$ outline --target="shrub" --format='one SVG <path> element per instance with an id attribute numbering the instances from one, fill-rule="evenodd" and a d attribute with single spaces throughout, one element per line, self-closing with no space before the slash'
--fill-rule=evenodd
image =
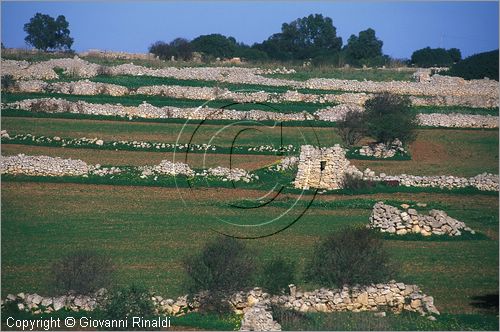
<path id="1" fill-rule="evenodd" d="M 344 189 L 357 190 L 365 189 L 374 187 L 375 185 L 372 181 L 368 181 L 364 180 L 363 179 L 352 174 L 346 173 L 344 179 Z"/>
<path id="2" fill-rule="evenodd" d="M 402 96 L 386 93 L 382 93 L 365 102 L 365 112 L 364 117 L 366 128 L 366 134 L 374 138 L 379 142 L 389 145 L 397 138 L 405 145 L 413 141 L 416 137 L 416 130 L 418 123 L 416 118 L 417 114 L 409 109 L 411 104 L 410 99 L 406 96 Z"/>
<path id="3" fill-rule="evenodd" d="M 389 261 L 389 257 L 383 246 L 381 238 L 372 230 L 363 227 L 361 228 L 346 228 L 330 235 L 315 248 L 313 256 L 309 264 L 306 276 L 308 280 L 319 283 L 323 286 L 330 287 L 342 287 L 343 285 L 366 284 L 382 282 L 389 280 L 393 273 L 392 267 Z"/>
<path id="4" fill-rule="evenodd" d="M 1 90 L 8 92 L 15 88 L 16 82 L 12 75 L 3 75 L 1 78 Z"/>
<path id="5" fill-rule="evenodd" d="M 468 80 L 473 79 L 481 79 L 486 77 L 499 81 L 499 50 L 487 52 L 473 55 L 453 65 L 449 71 L 442 73 L 446 75 L 461 77 Z"/>
<path id="6" fill-rule="evenodd" d="M 80 294 L 88 294 L 101 288 L 105 288 L 110 284 L 114 270 L 111 259 L 108 257 L 91 250 L 79 250 L 64 257 L 59 261 L 53 264 L 52 269 L 52 280 L 55 290 L 63 292 L 74 291 Z"/>
<path id="7" fill-rule="evenodd" d="M 263 268 L 261 279 L 260 283 L 265 290 L 272 294 L 278 294 L 287 289 L 289 285 L 296 282 L 295 274 L 296 272 L 296 268 L 294 264 L 282 258 L 277 258 L 267 263 Z"/>
<path id="8" fill-rule="evenodd" d="M 192 292 L 208 291 L 208 294 L 202 304 L 203 310 L 216 312 L 221 314 L 227 312 L 229 308 L 225 304 L 224 298 L 229 295 L 250 286 L 254 280 L 254 276 L 255 266 L 253 256 L 242 242 L 233 238 L 227 237 L 219 237 L 204 246 L 201 252 L 185 259 L 183 264 L 188 277 L 187 284 L 188 289 Z"/>
<path id="9" fill-rule="evenodd" d="M 355 145 L 365 136 L 366 132 L 366 127 L 364 123 L 363 113 L 356 111 L 348 111 L 343 117 L 340 121 L 337 121 L 337 131 L 345 145 L 351 147 Z"/>
<path id="10" fill-rule="evenodd" d="M 108 296 L 107 302 L 104 307 L 103 316 L 108 319 L 128 319 L 128 327 L 131 328 L 132 326 L 130 319 L 133 317 L 150 317 L 154 315 L 155 311 L 154 305 L 152 301 L 150 292 L 142 285 L 132 284 L 132 285 L 113 290 Z"/>

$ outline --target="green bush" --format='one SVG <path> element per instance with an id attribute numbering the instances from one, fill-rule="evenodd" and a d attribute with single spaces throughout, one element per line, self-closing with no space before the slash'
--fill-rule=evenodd
<path id="1" fill-rule="evenodd" d="M 323 287 L 341 287 L 345 285 L 350 285 L 359 284 L 364 285 L 368 284 L 388 281 L 392 276 L 394 272 L 389 260 L 388 254 L 384 248 L 381 237 L 372 230 L 363 227 L 361 228 L 346 228 L 342 230 L 331 234 L 315 248 L 312 258 L 308 265 L 306 277 L 309 281 L 320 283 Z"/>
<path id="2" fill-rule="evenodd" d="M 449 71 L 442 73 L 445 75 L 461 77 L 468 80 L 473 79 L 482 79 L 485 77 L 499 81 L 499 50 L 494 51 L 486 52 L 473 55 L 453 65 Z"/>
<path id="3" fill-rule="evenodd" d="M 223 236 L 215 239 L 204 246 L 201 252 L 185 259 L 183 264 L 188 278 L 186 281 L 188 289 L 193 292 L 207 291 L 207 295 L 202 304 L 202 310 L 209 312 L 215 312 L 221 314 L 225 313 L 229 310 L 224 299 L 228 295 L 251 286 L 255 278 L 255 270 L 254 255 L 249 251 L 241 240 L 237 240 L 233 238 Z"/>
<path id="4" fill-rule="evenodd" d="M 104 318 L 112 320 L 113 319 L 128 319 L 128 328 L 133 328 L 131 320 L 132 317 L 143 317 L 147 318 L 153 316 L 155 313 L 154 305 L 152 301 L 150 292 L 143 285 L 132 284 L 132 285 L 116 289 L 110 292 L 108 296 L 107 302 L 104 307 L 103 314 Z"/>
<path id="5" fill-rule="evenodd" d="M 102 288 L 108 287 L 112 279 L 114 268 L 110 258 L 95 251 L 91 250 L 79 250 L 64 257 L 59 261 L 53 264 L 52 269 L 52 283 L 56 291 L 63 292 L 74 291 L 80 294 L 88 294 Z"/>
<path id="6" fill-rule="evenodd" d="M 397 138 L 405 145 L 413 141 L 416 137 L 416 130 L 418 125 L 416 113 L 410 111 L 411 102 L 407 96 L 403 96 L 386 93 L 382 93 L 370 99 L 365 102 L 365 110 L 364 117 L 366 128 L 366 134 L 374 138 L 379 142 L 389 145 Z"/>
<path id="7" fill-rule="evenodd" d="M 296 267 L 294 263 L 281 258 L 277 258 L 267 263 L 263 268 L 262 273 L 260 277 L 261 281 L 260 284 L 265 290 L 272 294 L 279 294 L 288 288 L 288 285 L 292 284 L 296 282 Z"/>

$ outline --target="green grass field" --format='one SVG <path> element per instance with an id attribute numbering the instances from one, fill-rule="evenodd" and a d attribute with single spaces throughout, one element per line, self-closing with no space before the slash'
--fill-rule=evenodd
<path id="1" fill-rule="evenodd" d="M 327 235 L 347 226 L 361 226 L 368 223 L 373 204 L 381 200 L 396 207 L 406 202 L 423 214 L 432 209 L 440 209 L 474 229 L 478 234 L 459 237 L 384 236 L 383 241 L 398 269 L 396 280 L 420 286 L 424 293 L 433 296 L 435 305 L 442 314 L 433 322 L 413 314 L 389 315 L 377 319 L 370 313 L 306 314 L 290 319 L 275 316 L 286 330 L 498 330 L 498 308 L 485 308 L 475 303 L 481 298 L 498 296 L 499 274 L 499 201 L 497 192 L 482 192 L 468 188 L 452 191 L 437 189 L 378 186 L 364 190 L 332 191 L 322 194 L 291 188 L 295 170 L 282 173 L 266 171 L 266 167 L 283 157 L 270 154 L 227 153 L 189 154 L 187 161 L 193 168 L 224 166 L 240 167 L 258 174 L 261 180 L 248 184 L 199 179 L 188 182 L 181 178 L 139 179 L 136 166 L 158 164 L 162 159 L 174 159 L 173 152 L 136 151 L 44 146 L 17 143 L 2 145 L 2 155 L 28 154 L 80 159 L 92 164 L 123 166 L 131 172 L 117 177 L 71 177 L 51 178 L 4 175 L 2 179 L 2 231 L 1 235 L 2 263 L 2 299 L 9 293 L 29 292 L 50 295 L 51 264 L 76 249 L 92 248 L 108 254 L 117 265 L 116 284 L 125 285 L 138 280 L 165 298 L 172 298 L 186 293 L 183 258 L 200 250 L 205 243 L 222 233 L 243 237 L 258 237 L 278 232 L 273 236 L 245 241 L 261 265 L 277 257 L 284 257 L 298 264 L 298 287 L 309 291 L 324 286 L 307 282 L 302 274 L 315 245 Z M 232 145 L 247 147 L 284 144 L 330 146 L 341 142 L 333 123 L 314 121 L 300 121 L 285 123 L 282 128 L 274 122 L 190 121 L 179 119 L 132 119 L 74 114 L 52 114 L 2 109 L 2 130 L 7 130 L 10 135 L 27 134 L 76 138 L 98 138 L 107 141 L 132 140 L 171 143 L 211 144 L 226 148 Z M 499 173 L 499 130 L 420 128 L 415 142 L 409 145 L 411 160 L 350 160 L 358 168 L 393 174 L 474 176 L 484 172 Z M 198 107 L 204 101 L 150 96 L 82 96 L 43 94 L 3 94 L 2 102 L 49 97 L 136 106 L 144 101 L 157 106 Z M 413 71 L 336 69 L 330 67 L 309 69 L 296 66 L 296 74 L 271 76 L 303 81 L 315 77 L 385 81 L 410 79 Z M 213 86 L 215 82 L 146 77 L 114 76 L 98 76 L 91 80 L 122 85 L 132 88 L 156 84 L 175 84 L 191 86 Z M 206 330 L 236 328 L 234 317 L 222 319 L 191 314 L 176 319 L 174 325 Z M 259 109 L 283 112 L 313 112 L 328 105 L 304 103 L 284 103 L 271 105 L 243 104 L 230 107 L 239 110 Z M 452 113 L 498 115 L 498 109 L 476 109 L 465 107 L 415 107 L 411 110 L 418 113 Z M 228 84 L 221 85 L 232 90 L 247 89 L 282 92 L 289 88 Z M 286 186 L 274 201 L 260 208 L 240 209 L 264 202 L 278 190 L 280 185 Z M 157 68 L 173 65 L 168 62 L 152 60 L 133 62 Z M 91 59 L 99 64 L 114 65 L 131 61 Z M 223 107 L 232 101 L 211 101 L 210 107 Z M 48 55 L 36 54 L 27 57 L 34 61 L 46 60 Z M 185 154 L 175 155 L 176 161 L 185 161 Z"/>

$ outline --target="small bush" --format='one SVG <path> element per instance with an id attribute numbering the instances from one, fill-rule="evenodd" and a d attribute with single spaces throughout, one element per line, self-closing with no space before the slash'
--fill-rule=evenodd
<path id="1" fill-rule="evenodd" d="M 104 307 L 103 316 L 108 319 L 128 319 L 128 328 L 132 328 L 131 319 L 133 317 L 143 317 L 147 318 L 153 316 L 155 312 L 154 304 L 151 299 L 151 294 L 144 286 L 133 284 L 132 285 L 125 287 L 113 290 L 108 296 L 107 302 Z"/>
<path id="2" fill-rule="evenodd" d="M 363 113 L 355 111 L 348 111 L 340 121 L 337 121 L 337 131 L 342 140 L 344 144 L 350 147 L 356 145 L 366 134 L 366 127 L 364 122 Z"/>
<path id="3" fill-rule="evenodd" d="M 344 285 L 365 284 L 384 282 L 390 279 L 393 274 L 393 270 L 390 264 L 388 255 L 383 246 L 382 238 L 372 230 L 363 227 L 361 228 L 346 228 L 330 235 L 322 242 L 317 246 L 308 267 L 306 276 L 308 280 L 319 283 L 323 286 L 328 287 L 341 287 Z"/>
<path id="4" fill-rule="evenodd" d="M 52 269 L 52 282 L 55 289 L 61 292 L 75 291 L 79 294 L 88 294 L 101 288 L 105 288 L 110 284 L 114 270 L 112 262 L 110 258 L 91 250 L 81 250 L 70 254 L 53 264 Z"/>
<path id="5" fill-rule="evenodd" d="M 372 181 L 366 181 L 359 177 L 357 177 L 351 174 L 346 174 L 344 178 L 344 189 L 357 190 L 371 188 L 375 187 L 375 183 Z"/>
<path id="6" fill-rule="evenodd" d="M 12 75 L 3 75 L 1 78 L 1 87 L 2 91 L 6 91 L 6 92 L 10 91 L 14 89 L 16 85 L 16 82 Z"/>
<path id="7" fill-rule="evenodd" d="M 379 142 L 389 145 L 397 138 L 406 145 L 416 139 L 416 131 L 418 124 L 415 112 L 410 111 L 411 102 L 407 96 L 403 96 L 386 93 L 382 93 L 365 102 L 365 111 L 364 118 L 366 125 L 366 131 L 367 135 L 373 137 Z"/>
<path id="8" fill-rule="evenodd" d="M 282 258 L 278 258 L 271 261 L 266 264 L 263 268 L 260 285 L 267 291 L 272 294 L 278 294 L 282 292 L 288 288 L 288 285 L 292 284 L 296 282 L 295 274 L 296 272 L 296 268 L 294 264 Z"/>
<path id="9" fill-rule="evenodd" d="M 199 254 L 196 254 L 184 260 L 184 267 L 188 278 L 186 282 L 189 290 L 193 292 L 207 291 L 208 293 L 202 306 L 202 310 L 209 312 L 215 312 L 221 314 L 226 313 L 229 309 L 224 300 L 225 297 L 235 292 L 251 286 L 254 281 L 255 262 L 252 255 L 241 241 L 228 237 L 220 237 L 212 241 L 207 243 Z"/>

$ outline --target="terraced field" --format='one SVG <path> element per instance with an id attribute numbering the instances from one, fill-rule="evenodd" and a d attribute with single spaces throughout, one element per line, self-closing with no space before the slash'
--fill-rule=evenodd
<path id="1" fill-rule="evenodd" d="M 186 162 L 194 169 L 220 166 L 241 168 L 259 175 L 261 179 L 250 183 L 209 180 L 207 186 L 195 181 L 191 188 L 184 186 L 177 188 L 172 180 L 141 182 L 124 178 L 116 183 L 112 176 L 99 181 L 73 177 L 51 178 L 4 175 L 2 189 L 2 296 L 23 291 L 49 295 L 48 279 L 51 264 L 65 253 L 90 246 L 108 253 L 118 265 L 118 283 L 125 285 L 132 280 L 139 280 L 169 299 L 185 293 L 184 274 L 181 264 L 183 257 L 200 249 L 205 242 L 216 237 L 218 232 L 241 236 L 258 236 L 275 232 L 293 223 L 291 227 L 270 237 L 245 241 L 265 262 L 279 256 L 295 261 L 302 270 L 316 243 L 326 235 L 348 225 L 366 225 L 373 206 L 379 200 L 396 206 L 406 203 L 422 212 L 432 209 L 440 209 L 477 231 L 477 237 L 384 237 L 389 251 L 400 270 L 397 281 L 420 285 L 424 292 L 433 296 L 437 307 L 445 316 L 462 318 L 463 325 L 443 327 L 454 329 L 477 327 L 476 320 L 494 321 L 498 311 L 475 304 L 476 297 L 498 294 L 499 193 L 473 189 L 453 190 L 431 188 L 379 187 L 366 191 L 300 191 L 291 186 L 297 169 L 281 172 L 270 172 L 269 167 L 278 163 L 284 156 L 279 151 L 279 147 L 291 145 L 285 156 L 298 156 L 302 145 L 309 144 L 326 147 L 341 143 L 333 122 L 307 121 L 284 125 L 268 121 L 197 121 L 181 119 L 138 119 L 16 110 L 2 110 L 2 127 L 10 136 L 30 134 L 52 138 L 51 143 L 44 144 L 31 140 L 10 142 L 2 137 L 2 157 L 23 154 L 79 159 L 89 164 L 112 166 L 133 166 L 156 165 L 165 159 Z M 361 170 L 366 168 L 387 174 L 444 175 L 471 177 L 485 172 L 498 174 L 498 128 L 489 129 L 465 128 L 446 129 L 436 127 L 419 129 L 417 139 L 409 146 L 410 160 L 350 160 Z M 86 96 L 12 92 L 1 96 L 3 104 L 33 98 L 59 97 L 70 100 L 138 106 L 144 101 L 157 106 L 198 107 L 200 101 L 157 96 Z M 186 154 L 185 150 L 156 152 L 152 149 L 109 148 L 106 144 L 90 144 L 79 147 L 62 146 L 54 137 L 68 139 L 89 138 L 106 142 L 135 141 L 171 144 L 210 144 L 219 148 L 206 154 L 201 150 Z M 92 81 L 118 84 L 135 88 L 152 84 L 178 85 L 181 80 L 161 77 L 97 76 Z M 419 113 L 443 113 L 455 111 L 462 114 L 498 115 L 498 109 L 436 106 L 412 109 Z M 261 208 L 242 211 L 233 205 L 242 201 L 264 201 L 275 182 L 286 187 L 275 200 Z M 283 113 L 314 112 L 327 106 L 300 101 L 272 104 Z M 288 87 L 246 85 L 252 89 L 273 92 L 286 92 Z M 181 83 L 193 86 L 215 86 L 215 82 L 195 79 Z M 355 78 L 362 74 L 338 71 L 329 76 Z M 299 288 L 314 289 L 322 286 L 307 283 L 300 275 Z M 259 227 L 239 227 L 239 225 L 255 225 L 274 218 L 275 222 Z M 256 106 L 240 104 L 236 110 L 253 111 Z M 387 74 L 369 72 L 367 77 L 385 79 Z M 241 90 L 241 85 L 227 83 L 218 86 Z M 298 74 L 287 79 L 305 80 L 312 77 Z M 443 325 L 431 321 L 429 329 L 442 329 Z M 221 107 L 232 101 L 215 100 L 215 107 Z M 400 73 L 400 79 L 408 79 L 408 73 Z M 322 93 L 311 89 L 307 93 Z"/>

